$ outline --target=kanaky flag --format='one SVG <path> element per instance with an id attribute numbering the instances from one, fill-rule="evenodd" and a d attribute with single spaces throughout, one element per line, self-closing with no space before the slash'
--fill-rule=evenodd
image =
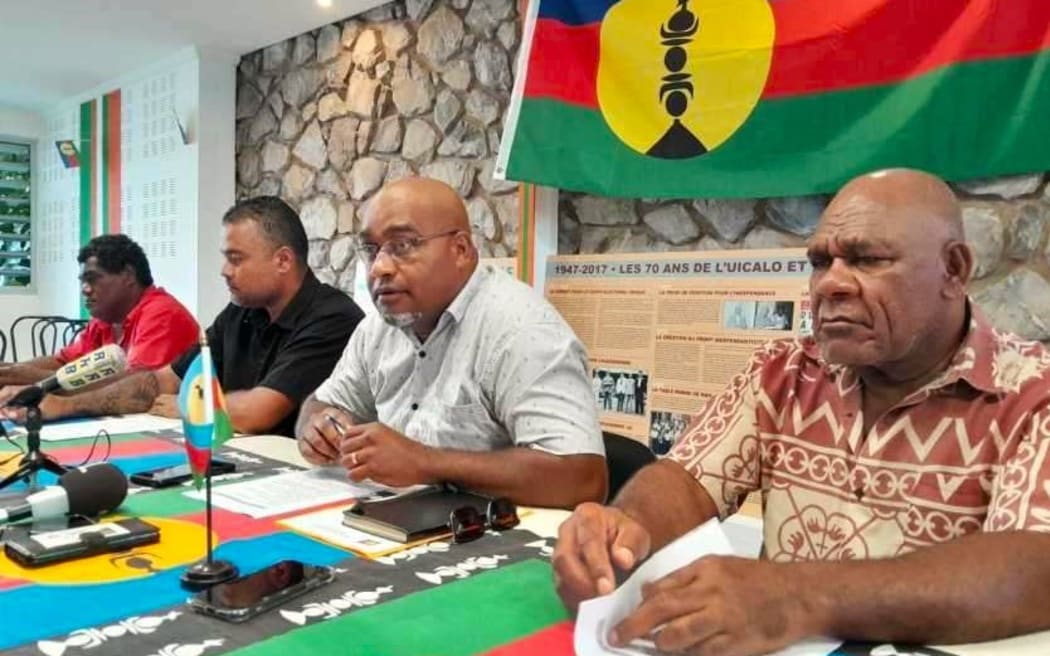
<path id="1" fill-rule="evenodd" d="M 1050 4 L 1047 0 L 691 0 L 529 0 L 519 69 L 495 176 L 611 196 L 682 198 L 693 197 L 766 197 L 832 192 L 855 175 L 886 167 L 916 167 L 952 180 L 1049 170 L 1050 157 Z"/>
<path id="2" fill-rule="evenodd" d="M 214 370 L 209 346 L 204 342 L 198 355 L 192 362 L 183 378 L 179 393 L 178 403 L 182 417 L 188 459 L 196 488 L 200 489 L 210 463 L 212 451 L 232 436 L 233 432 L 221 386 Z"/>

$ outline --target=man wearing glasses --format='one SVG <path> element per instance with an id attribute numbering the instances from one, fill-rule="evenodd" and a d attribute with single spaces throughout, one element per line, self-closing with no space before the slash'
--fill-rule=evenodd
<path id="1" fill-rule="evenodd" d="M 367 317 L 353 336 L 329 379 L 304 403 L 296 431 L 302 456 L 314 464 L 341 463 L 356 482 L 365 479 L 392 486 L 447 482 L 521 504 L 570 508 L 583 501 L 604 499 L 607 475 L 596 406 L 589 382 L 585 349 L 556 311 L 535 291 L 495 268 L 479 264 L 463 202 L 450 187 L 434 180 L 411 178 L 384 187 L 369 205 L 356 250 L 368 267 L 368 280 L 379 314 Z"/>

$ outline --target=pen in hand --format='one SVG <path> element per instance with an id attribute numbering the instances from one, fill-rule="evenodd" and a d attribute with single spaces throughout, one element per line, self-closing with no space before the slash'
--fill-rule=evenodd
<path id="1" fill-rule="evenodd" d="M 334 427 L 341 441 L 346 438 L 345 428 L 333 415 L 325 414 L 325 417 L 330 424 Z M 322 431 L 321 435 L 322 437 L 335 454 L 334 458 L 337 459 L 340 452 L 340 445 L 331 443 L 327 436 L 326 437 Z"/>
<path id="2" fill-rule="evenodd" d="M 328 420 L 334 427 L 341 438 L 346 438 L 345 430 L 341 423 L 332 415 L 325 415 Z"/>

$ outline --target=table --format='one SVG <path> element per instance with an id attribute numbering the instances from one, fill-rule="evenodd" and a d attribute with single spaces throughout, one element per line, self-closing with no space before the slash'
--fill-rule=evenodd
<path id="1" fill-rule="evenodd" d="M 284 530 L 270 519 L 256 520 L 216 510 L 216 527 L 221 543 L 219 552 L 249 571 L 291 556 L 315 563 L 333 565 L 340 571 L 336 582 L 242 626 L 224 624 L 186 611 L 177 581 L 182 566 L 197 557 L 202 536 L 200 504 L 183 496 L 180 490 L 136 492 L 125 503 L 124 509 L 161 525 L 163 549 L 143 548 L 87 567 L 84 561 L 37 571 L 35 585 L 13 576 L 9 565 L 0 564 L 0 649 L 16 655 L 97 656 L 136 654 L 163 656 L 207 656 L 226 653 L 251 656 L 340 653 L 471 656 L 571 655 L 571 623 L 552 590 L 549 557 L 564 511 L 536 510 L 524 516 L 521 529 L 462 545 L 432 544 L 375 561 L 353 558 L 349 553 Z M 182 461 L 181 447 L 166 434 L 140 434 L 114 437 L 112 460 L 120 467 L 138 469 Z M 285 465 L 304 465 L 293 442 L 281 436 L 238 438 L 229 443 L 243 457 L 256 457 L 257 463 L 242 463 L 245 471 L 261 475 Z M 944 653 L 965 656 L 1050 653 L 1050 632 L 993 643 L 942 648 Z M 82 442 L 45 445 L 48 452 L 67 463 L 81 457 L 88 445 Z M 96 580 L 79 585 L 69 583 L 90 569 Z M 755 529 L 757 518 L 739 520 L 741 527 Z"/>

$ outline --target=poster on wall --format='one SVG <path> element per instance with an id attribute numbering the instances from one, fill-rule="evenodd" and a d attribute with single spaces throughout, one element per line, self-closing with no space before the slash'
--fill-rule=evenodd
<path id="1" fill-rule="evenodd" d="M 741 371 L 753 351 L 767 341 L 811 332 L 812 321 L 808 297 L 809 265 L 803 249 L 762 250 L 563 256 L 547 258 L 545 294 L 585 344 L 590 358 L 592 383 L 603 430 L 628 436 L 646 444 L 657 454 L 666 453 L 689 420 L 709 397 L 719 393 L 736 373 Z"/>

